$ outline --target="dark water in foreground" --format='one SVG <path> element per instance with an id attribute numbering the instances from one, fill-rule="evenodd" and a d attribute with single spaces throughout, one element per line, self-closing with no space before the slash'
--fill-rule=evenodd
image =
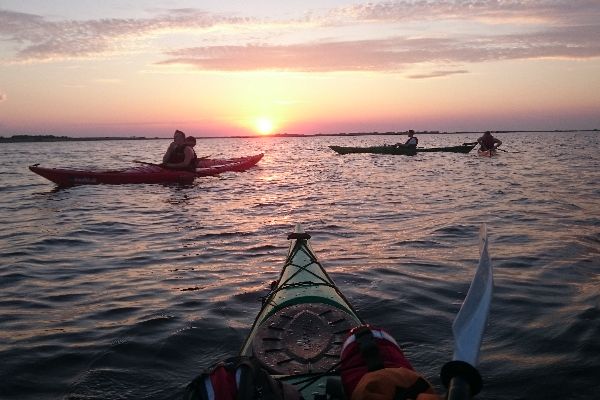
<path id="1" fill-rule="evenodd" d="M 334 280 L 366 320 L 388 329 L 399 341 L 413 364 L 440 389 L 439 369 L 452 355 L 451 323 L 462 302 L 478 260 L 477 233 L 480 223 L 487 222 L 496 284 L 489 325 L 482 346 L 480 370 L 486 383 L 480 399 L 600 399 L 600 136 L 592 133 L 499 134 L 509 152 L 494 159 L 477 158 L 476 154 L 425 153 L 414 157 L 363 155 L 338 156 L 326 147 L 330 144 L 378 144 L 392 141 L 391 137 L 200 140 L 198 153 L 224 157 L 261 152 L 267 153 L 259 166 L 245 173 L 200 179 L 188 187 L 153 185 L 123 186 L 84 186 L 57 190 L 51 183 L 29 172 L 25 166 L 37 162 L 51 166 L 128 166 L 131 159 L 158 160 L 168 141 L 0 144 L 0 204 L 2 227 L 0 238 L 0 399 L 178 399 L 188 381 L 206 365 L 238 351 L 270 282 L 276 278 L 287 251 L 286 235 L 298 221 L 313 235 L 312 246 Z M 424 147 L 475 140 L 475 136 L 421 136 Z"/>

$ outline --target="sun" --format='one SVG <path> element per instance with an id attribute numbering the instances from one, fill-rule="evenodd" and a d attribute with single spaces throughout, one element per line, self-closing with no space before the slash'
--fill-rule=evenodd
<path id="1" fill-rule="evenodd" d="M 274 129 L 274 125 L 272 120 L 268 118 L 264 117 L 261 117 L 256 120 L 255 127 L 258 133 L 262 135 L 268 135 L 272 133 Z"/>

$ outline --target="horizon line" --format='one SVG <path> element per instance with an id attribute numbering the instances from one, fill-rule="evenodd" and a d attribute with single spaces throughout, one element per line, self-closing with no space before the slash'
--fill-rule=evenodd
<path id="1" fill-rule="evenodd" d="M 139 136 L 92 136 L 88 137 L 58 136 L 50 134 L 19 134 L 8 137 L 0 136 L 0 142 L 20 142 L 43 141 L 88 141 L 111 140 L 155 140 L 159 139 L 164 140 L 173 139 L 170 137 L 165 137 L 157 136 L 153 137 Z M 197 140 L 210 139 L 223 139 L 238 138 L 245 139 L 279 137 L 344 137 L 367 136 L 386 136 L 407 135 L 409 131 L 400 131 L 396 132 L 371 132 L 331 133 L 297 134 L 279 133 L 264 135 L 244 135 L 222 136 L 195 136 Z M 593 132 L 600 131 L 597 127 L 592 129 L 576 129 L 534 130 L 530 129 L 522 130 L 490 130 L 491 133 L 516 133 L 520 132 L 527 133 Z M 416 134 L 423 135 L 442 135 L 483 133 L 487 130 L 475 130 L 444 132 L 436 131 L 412 131 Z"/>

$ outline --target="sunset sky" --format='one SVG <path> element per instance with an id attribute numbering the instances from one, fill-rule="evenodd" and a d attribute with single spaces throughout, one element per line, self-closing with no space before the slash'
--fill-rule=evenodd
<path id="1" fill-rule="evenodd" d="M 0 135 L 43 134 L 78 136 L 169 136 L 177 128 L 198 136 L 213 136 L 279 133 L 322 133 L 421 130 L 459 131 L 463 130 L 572 129 L 600 129 L 600 0 L 509 1 L 493 0 L 449 1 L 314 1 L 150 0 L 146 1 L 86 0 L 0 0 Z"/>

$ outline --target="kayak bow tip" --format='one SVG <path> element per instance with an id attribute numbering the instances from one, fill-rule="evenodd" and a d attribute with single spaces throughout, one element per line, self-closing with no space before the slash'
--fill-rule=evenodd
<path id="1" fill-rule="evenodd" d="M 311 235 L 305 232 L 301 224 L 298 222 L 295 226 L 294 232 L 290 233 L 287 238 L 289 239 L 287 240 L 297 239 L 295 240 L 302 239 L 307 240 L 311 238 Z"/>

